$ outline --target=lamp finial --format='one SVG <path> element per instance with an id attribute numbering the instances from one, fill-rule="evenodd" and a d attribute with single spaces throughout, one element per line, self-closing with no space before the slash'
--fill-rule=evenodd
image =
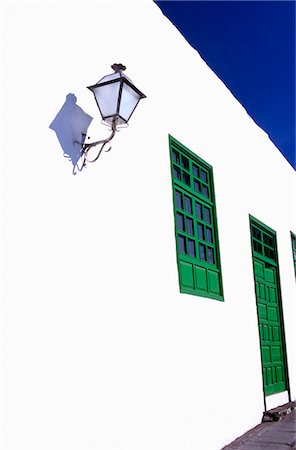
<path id="1" fill-rule="evenodd" d="M 126 66 L 124 66 L 124 65 L 120 63 L 118 64 L 114 63 L 111 67 L 115 72 L 120 72 L 126 70 Z"/>

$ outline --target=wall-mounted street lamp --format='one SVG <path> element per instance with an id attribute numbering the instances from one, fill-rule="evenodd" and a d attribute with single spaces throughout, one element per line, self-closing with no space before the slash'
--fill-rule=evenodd
<path id="1" fill-rule="evenodd" d="M 114 136 L 116 131 L 122 126 L 127 125 L 129 120 L 140 100 L 146 97 L 140 90 L 136 88 L 132 82 L 123 72 L 127 68 L 121 64 L 112 64 L 113 73 L 105 76 L 94 85 L 88 87 L 93 93 L 102 117 L 102 123 L 111 127 L 111 132 L 110 136 L 103 140 L 89 143 L 82 143 L 81 155 L 82 161 L 81 169 L 85 166 L 87 162 L 95 162 L 101 154 L 106 144 L 110 142 Z M 94 158 L 91 159 L 88 155 L 90 150 L 96 146 L 100 146 Z M 111 147 L 107 151 L 111 149 Z"/>

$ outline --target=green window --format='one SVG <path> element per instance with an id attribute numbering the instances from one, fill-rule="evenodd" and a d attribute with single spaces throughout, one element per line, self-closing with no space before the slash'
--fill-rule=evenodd
<path id="1" fill-rule="evenodd" d="M 296 277 L 296 235 L 291 232 L 291 237 L 292 249 L 293 259 L 294 265 L 295 275 Z"/>
<path id="2" fill-rule="evenodd" d="M 174 204 L 175 228 L 180 291 L 189 294 L 223 300 L 223 295 L 219 249 L 212 167 L 193 153 L 172 137 L 169 136 Z"/>

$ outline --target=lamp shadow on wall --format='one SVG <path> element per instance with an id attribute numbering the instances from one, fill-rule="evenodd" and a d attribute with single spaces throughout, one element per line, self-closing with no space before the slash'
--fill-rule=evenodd
<path id="1" fill-rule="evenodd" d="M 61 108 L 52 122 L 49 126 L 56 134 L 63 151 L 63 155 L 72 163 L 73 167 L 72 173 L 75 175 L 79 169 L 78 162 L 81 156 L 81 144 L 84 143 L 88 128 L 93 118 L 84 112 L 76 103 L 77 99 L 75 95 L 70 93 L 66 96 L 66 100 Z"/>

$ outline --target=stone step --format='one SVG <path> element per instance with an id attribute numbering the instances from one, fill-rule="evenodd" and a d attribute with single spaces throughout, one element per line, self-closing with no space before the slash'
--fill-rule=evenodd
<path id="1" fill-rule="evenodd" d="M 294 410 L 296 409 L 296 402 L 294 401 L 283 405 L 279 406 L 268 411 L 265 411 L 263 414 L 262 422 L 270 422 L 282 420 L 285 416 L 289 414 Z"/>

